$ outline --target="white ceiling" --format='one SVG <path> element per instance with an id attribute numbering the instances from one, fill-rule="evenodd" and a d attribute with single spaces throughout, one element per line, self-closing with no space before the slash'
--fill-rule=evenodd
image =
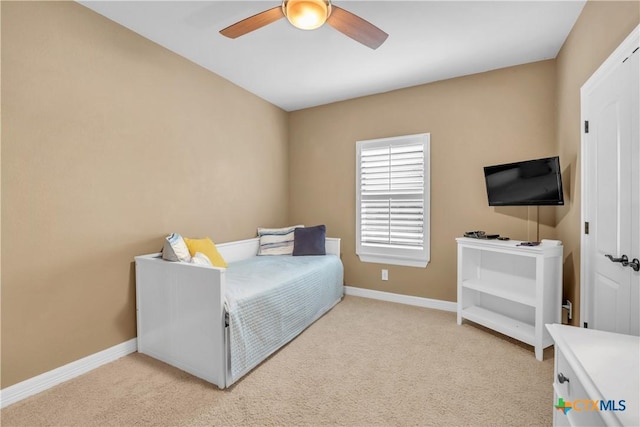
<path id="1" fill-rule="evenodd" d="M 298 30 L 283 19 L 234 40 L 221 36 L 218 31 L 240 20 L 280 4 L 279 0 L 235 1 L 79 1 L 85 6 L 221 76 L 287 111 L 291 111 L 347 99 L 520 64 L 555 58 L 585 4 L 584 0 L 538 1 L 384 1 L 334 0 L 335 4 L 369 21 L 389 34 L 387 41 L 375 51 L 356 42 L 326 25 L 317 30 L 309 31 Z"/>

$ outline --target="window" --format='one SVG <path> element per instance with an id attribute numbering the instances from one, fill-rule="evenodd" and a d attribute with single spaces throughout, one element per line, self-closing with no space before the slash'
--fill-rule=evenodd
<path id="1" fill-rule="evenodd" d="M 429 212 L 430 208 L 429 161 L 430 133 L 363 141 L 358 141 L 356 145 L 356 251 L 361 261 L 379 263 L 421 267 L 425 267 L 429 261 Z"/>

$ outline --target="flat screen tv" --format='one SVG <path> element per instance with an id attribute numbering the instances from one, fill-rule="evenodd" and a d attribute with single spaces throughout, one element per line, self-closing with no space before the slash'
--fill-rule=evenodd
<path id="1" fill-rule="evenodd" d="M 484 172 L 488 198 L 489 206 L 519 206 L 542 205 L 564 205 L 563 193 L 559 157 L 552 157 L 518 162 L 484 167 Z"/>

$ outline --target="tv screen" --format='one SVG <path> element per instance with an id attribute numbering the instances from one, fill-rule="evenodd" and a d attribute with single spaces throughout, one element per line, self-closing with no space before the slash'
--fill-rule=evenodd
<path id="1" fill-rule="evenodd" d="M 540 205 L 564 205 L 559 157 L 552 157 L 498 165 L 484 167 L 485 180 L 486 184 L 489 206 L 517 206 Z"/>

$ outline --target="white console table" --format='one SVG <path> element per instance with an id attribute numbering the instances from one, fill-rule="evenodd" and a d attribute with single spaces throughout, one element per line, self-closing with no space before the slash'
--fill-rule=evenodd
<path id="1" fill-rule="evenodd" d="M 554 426 L 640 426 L 640 337 L 556 324 L 546 326 L 555 341 L 554 395 L 553 422 Z M 572 409 L 558 409 L 559 399 Z"/>
<path id="2" fill-rule="evenodd" d="M 467 319 L 533 346 L 537 360 L 543 360 L 543 349 L 553 344 L 552 338 L 544 327 L 545 323 L 561 323 L 561 308 L 563 247 L 556 241 L 543 242 L 538 246 L 519 246 L 520 241 L 506 241 L 465 238 L 457 238 L 458 250 L 457 296 L 457 324 L 461 324 L 463 319 Z"/>

